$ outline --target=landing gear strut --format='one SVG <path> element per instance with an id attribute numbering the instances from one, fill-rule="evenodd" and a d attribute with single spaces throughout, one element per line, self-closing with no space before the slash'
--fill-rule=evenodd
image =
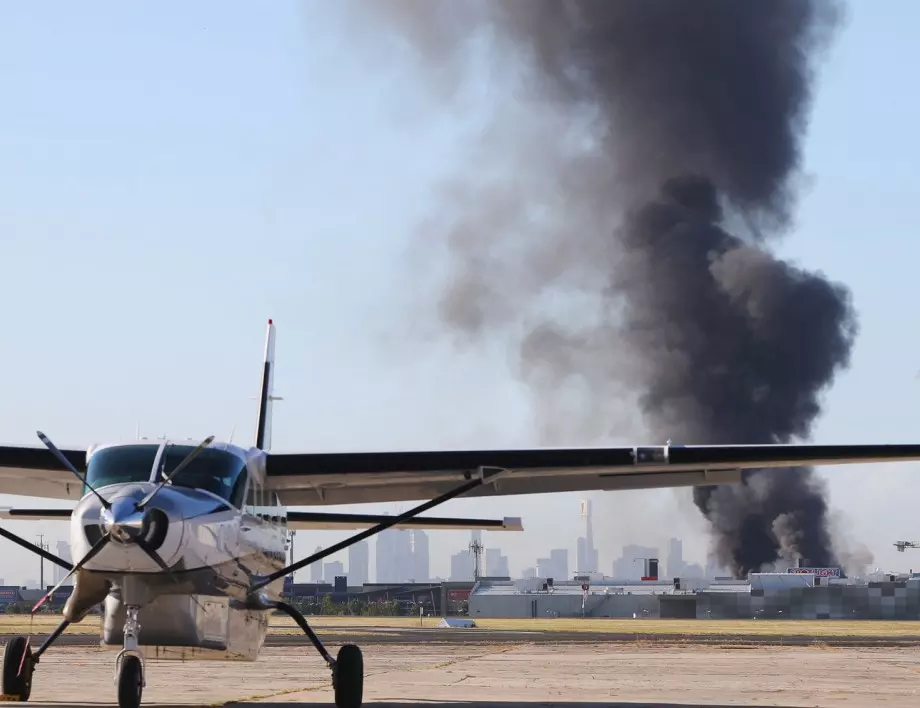
<path id="1" fill-rule="evenodd" d="M 126 608 L 126 619 L 124 627 L 124 646 L 116 658 L 115 680 L 117 685 L 118 708 L 139 708 L 145 683 L 145 676 L 143 655 L 138 649 L 138 639 L 140 628 L 138 618 L 139 606 L 129 604 Z"/>
<path id="2" fill-rule="evenodd" d="M 337 656 L 334 660 L 305 618 L 296 608 L 284 602 L 273 602 L 273 607 L 289 615 L 305 633 L 332 671 L 332 678 L 336 708 L 360 708 L 363 700 L 363 656 L 359 647 L 351 644 L 343 645 L 340 649 Z"/>

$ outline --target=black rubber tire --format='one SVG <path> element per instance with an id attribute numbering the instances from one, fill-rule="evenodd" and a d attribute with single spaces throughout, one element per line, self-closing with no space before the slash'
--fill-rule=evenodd
<path id="1" fill-rule="evenodd" d="M 20 702 L 28 702 L 31 692 L 34 667 L 31 648 L 26 636 L 15 636 L 7 642 L 4 650 L 2 674 L 2 694 L 6 695 L 17 696 Z M 22 665 L 22 672 L 20 675 L 20 665 Z"/>
<path id="2" fill-rule="evenodd" d="M 117 693 L 119 708 L 140 708 L 143 686 L 143 667 L 140 659 L 133 655 L 125 655 L 122 661 L 119 672 Z"/>
<path id="3" fill-rule="evenodd" d="M 361 708 L 363 697 L 363 682 L 364 676 L 362 652 L 358 646 L 349 644 L 342 646 L 338 652 L 333 679 L 336 708 Z"/>

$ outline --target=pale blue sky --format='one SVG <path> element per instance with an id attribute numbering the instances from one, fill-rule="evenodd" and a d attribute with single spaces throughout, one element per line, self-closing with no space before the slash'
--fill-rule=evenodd
<path id="1" fill-rule="evenodd" d="M 368 65 L 321 2 L 171 2 L 3 3 L 0 11 L 0 247 L 0 309 L 5 335 L 0 354 L 0 442 L 35 445 L 37 428 L 67 447 L 133 435 L 138 420 L 145 435 L 227 435 L 235 423 L 238 442 L 251 440 L 265 318 L 278 323 L 277 391 L 287 399 L 275 408 L 275 450 L 489 447 L 536 444 L 525 399 L 502 356 L 460 355 L 439 344 L 390 347 L 385 336 L 404 327 L 406 249 L 412 228 L 427 211 L 426 191 L 456 161 L 457 135 L 467 117 L 432 111 L 422 92 L 393 66 Z M 823 68 L 805 158 L 814 183 L 802 201 L 797 232 L 782 245 L 782 253 L 851 286 L 862 326 L 851 370 L 837 380 L 814 438 L 820 442 L 916 442 L 920 433 L 920 342 L 914 308 L 920 297 L 916 261 L 920 108 L 910 66 L 920 63 L 913 30 L 920 17 L 920 6 L 907 0 L 864 1 L 850 4 L 849 21 Z M 905 568 L 920 564 L 892 549 L 893 540 L 918 537 L 913 465 L 827 469 L 833 507 L 846 513 L 851 534 L 869 546 L 881 566 Z M 684 535 L 686 554 L 701 560 L 706 542 L 696 512 L 682 513 L 687 494 L 665 491 L 596 496 L 602 567 L 607 570 L 623 543 L 664 544 L 671 534 Z M 573 566 L 579 495 L 451 502 L 439 512 L 523 516 L 528 532 L 484 539 L 511 552 L 513 573 L 568 535 Z M 440 533 L 433 540 L 432 572 L 448 573 L 447 555 L 466 544 L 466 534 Z M 6 581 L 38 576 L 32 555 L 4 546 Z M 13 531 L 65 539 L 66 524 L 17 524 Z M 297 547 L 305 550 L 339 535 L 301 533 Z"/>

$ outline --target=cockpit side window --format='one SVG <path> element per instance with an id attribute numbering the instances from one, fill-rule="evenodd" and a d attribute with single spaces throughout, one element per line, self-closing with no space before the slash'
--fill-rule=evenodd
<path id="1" fill-rule="evenodd" d="M 261 493 L 260 488 L 255 478 L 251 478 L 246 501 L 246 512 L 254 516 L 258 516 L 260 513 L 261 501 Z"/>
<path id="2" fill-rule="evenodd" d="M 244 496 L 249 475 L 244 465 L 243 471 L 239 475 L 230 496 L 229 501 L 235 508 L 242 509 L 244 505 L 245 500 Z"/>

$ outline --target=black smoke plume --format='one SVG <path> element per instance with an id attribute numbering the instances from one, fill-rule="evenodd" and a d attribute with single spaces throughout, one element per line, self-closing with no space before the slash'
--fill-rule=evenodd
<path id="1" fill-rule="evenodd" d="M 508 81 L 469 175 L 452 182 L 424 232 L 447 243 L 453 272 L 439 302 L 442 321 L 458 332 L 480 335 L 498 329 L 519 336 L 522 374 L 548 409 L 568 381 L 583 380 L 587 409 L 594 417 L 620 404 L 611 398 L 617 384 L 634 390 L 651 433 L 686 443 L 772 443 L 805 439 L 820 410 L 820 396 L 847 361 L 857 329 L 847 290 L 775 257 L 768 241 L 791 230 L 815 61 L 839 24 L 839 8 L 826 0 L 693 0 L 499 0 L 482 3 L 453 0 L 381 0 L 358 10 L 397 26 L 424 68 L 434 68 L 438 89 L 471 73 L 477 57 Z M 740 575 L 798 555 L 819 566 L 836 562 L 824 490 L 810 468 L 752 473 L 738 486 L 696 488 L 694 502 L 711 523 L 719 560 Z M 555 312 L 544 306 L 550 290 L 581 296 L 579 309 Z"/>

